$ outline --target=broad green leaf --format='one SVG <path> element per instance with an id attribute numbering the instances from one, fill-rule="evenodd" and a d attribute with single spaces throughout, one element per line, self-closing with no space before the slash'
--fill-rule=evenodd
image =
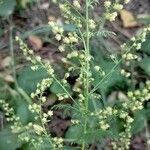
<path id="1" fill-rule="evenodd" d="M 145 124 L 144 124 L 146 116 L 145 115 L 145 110 L 144 110 L 137 112 L 134 117 L 134 122 L 132 124 L 132 129 L 131 130 L 132 134 L 135 134 L 141 131 L 142 131 L 142 130 L 145 126 Z"/>
<path id="2" fill-rule="evenodd" d="M 35 35 L 45 33 L 50 33 L 51 31 L 51 27 L 48 25 L 43 25 L 36 27 L 32 30 L 24 32 L 21 37 L 22 38 L 24 39 L 31 35 Z M 66 25 L 63 26 L 63 27 L 65 31 L 67 31 L 71 32 L 75 31 L 75 26 L 70 24 Z"/>
<path id="3" fill-rule="evenodd" d="M 90 99 L 88 105 L 90 111 L 92 112 L 96 110 L 98 110 L 102 108 L 102 102 L 99 98 L 99 100 L 95 99 Z"/>
<path id="4" fill-rule="evenodd" d="M 104 60 L 103 62 L 102 60 L 100 65 L 102 69 L 105 73 L 107 77 L 100 77 L 100 73 L 97 73 L 97 72 L 93 70 L 93 74 L 95 79 L 94 84 L 95 87 L 98 83 L 100 85 L 98 86 L 101 92 L 102 90 L 105 93 L 109 91 L 111 87 L 113 87 L 120 84 L 121 82 L 121 86 L 123 86 L 125 82 L 125 78 L 120 74 L 120 67 L 118 66 L 114 68 L 115 64 L 111 61 L 108 61 Z"/>
<path id="5" fill-rule="evenodd" d="M 104 131 L 100 129 L 94 130 L 92 129 L 94 128 L 86 129 L 88 130 L 86 134 L 85 135 L 83 134 L 84 132 L 83 126 L 81 125 L 73 125 L 75 126 L 71 126 L 66 133 L 65 138 L 67 139 L 71 139 L 69 140 L 73 142 L 71 143 L 76 143 L 81 144 L 83 140 L 84 139 L 86 143 L 91 143 L 99 140 L 102 141 L 105 137 L 109 137 L 108 136 L 113 138 L 113 137 L 112 133 L 108 131 Z"/>
<path id="6" fill-rule="evenodd" d="M 150 34 L 146 37 L 146 41 L 142 44 L 142 49 L 141 50 L 149 54 L 150 54 Z"/>
<path id="7" fill-rule="evenodd" d="M 150 57 L 142 59 L 140 63 L 139 62 L 140 67 L 144 70 L 146 74 L 150 75 Z"/>
<path id="8" fill-rule="evenodd" d="M 141 23 L 145 25 L 149 25 L 150 23 L 150 15 L 148 14 L 149 15 L 145 14 L 141 14 L 143 15 L 138 15 L 137 18 L 137 20 Z"/>
<path id="9" fill-rule="evenodd" d="M 101 141 L 105 140 L 106 137 L 115 138 L 115 135 L 111 134 L 113 133 L 109 131 L 100 130 L 102 129 L 93 130 L 93 127 L 92 129 L 88 130 L 85 136 L 85 139 L 86 143 L 94 143 L 92 142 L 98 141 L 103 142 Z"/>
<path id="10" fill-rule="evenodd" d="M 67 139 L 71 139 L 69 140 L 73 143 L 77 143 L 81 144 L 82 143 L 81 138 L 82 136 L 83 138 L 83 127 L 80 125 L 73 125 L 75 126 L 71 126 L 66 133 L 65 138 Z"/>
<path id="11" fill-rule="evenodd" d="M 36 149 L 34 144 L 33 146 L 33 143 L 30 142 L 23 145 L 22 144 L 21 150 L 53 150 L 53 149 L 49 141 L 49 140 L 51 140 L 46 137 L 42 137 L 42 141 L 44 142 L 41 144 L 36 144 Z M 33 138 L 37 140 L 35 141 L 39 141 L 40 139 L 38 138 L 41 138 L 41 136 L 34 137 L 36 136 L 34 135 L 33 134 Z"/>
<path id="12" fill-rule="evenodd" d="M 66 93 L 66 92 L 60 84 L 56 82 L 54 82 L 50 87 L 50 91 L 55 94 L 59 94 L 57 93 L 61 94 Z M 69 84 L 67 85 L 69 86 L 65 86 L 65 88 L 70 94 L 71 92 L 71 90 Z"/>
<path id="13" fill-rule="evenodd" d="M 21 149 L 24 150 L 35 150 L 34 146 L 31 144 L 27 143 L 23 145 L 22 145 Z"/>
<path id="14" fill-rule="evenodd" d="M 11 133 L 11 130 L 7 127 L 8 128 L 4 128 L 4 129 L 0 131 L 0 150 L 15 150 L 21 146 L 21 143 L 18 141 L 17 136 L 17 135 Z"/>
<path id="15" fill-rule="evenodd" d="M 20 105 L 18 105 L 16 112 L 17 110 L 17 116 L 19 116 L 21 121 L 23 124 L 27 124 L 29 121 L 31 117 L 31 114 L 28 108 L 28 106 L 26 102 L 22 101 L 21 103 L 20 101 Z"/>
<path id="16" fill-rule="evenodd" d="M 30 67 L 27 67 L 25 68 L 19 73 L 18 78 L 18 83 L 21 88 L 28 94 L 31 94 L 33 91 L 34 93 L 37 87 L 37 83 L 42 82 L 40 81 L 44 78 L 47 78 L 48 76 L 47 71 L 44 69 L 40 69 L 36 71 L 32 71 Z"/>
<path id="17" fill-rule="evenodd" d="M 1 17 L 6 16 L 4 17 L 8 16 L 13 13 L 16 3 L 16 0 L 2 0 L 0 3 L 0 16 L 3 16 Z"/>

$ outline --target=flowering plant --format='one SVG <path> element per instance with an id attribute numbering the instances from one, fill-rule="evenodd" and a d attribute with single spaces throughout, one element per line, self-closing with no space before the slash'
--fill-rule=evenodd
<path id="1" fill-rule="evenodd" d="M 121 56 L 110 55 L 110 60 L 114 62 L 114 66 L 107 72 L 101 67 L 101 63 L 96 66 L 97 62 L 92 54 L 92 49 L 91 47 L 92 41 L 95 37 L 98 30 L 98 34 L 101 34 L 102 29 L 97 30 L 100 25 L 92 19 L 92 8 L 100 3 L 96 0 L 85 0 L 85 3 L 81 4 L 79 0 L 75 0 L 71 3 L 64 0 L 63 2 L 53 1 L 58 4 L 63 16 L 66 24 L 72 24 L 75 26 L 75 30 L 71 32 L 66 32 L 61 24 L 51 21 L 48 23 L 56 40 L 60 45 L 58 47 L 58 51 L 63 54 L 61 60 L 63 64 L 67 66 L 66 72 L 62 75 L 59 75 L 51 62 L 43 60 L 40 56 L 35 56 L 34 52 L 18 37 L 15 37 L 25 57 L 32 65 L 31 69 L 36 71 L 42 68 L 46 70 L 49 77 L 45 78 L 39 83 L 37 85 L 37 90 L 33 93 L 31 93 L 31 98 L 38 101 L 29 104 L 29 109 L 34 115 L 34 123 L 30 122 L 24 127 L 19 118 L 15 114 L 12 108 L 9 108 L 9 105 L 3 101 L 0 101 L 8 117 L 7 120 L 15 123 L 11 127 L 13 133 L 19 133 L 19 137 L 22 141 L 29 142 L 37 149 L 42 148 L 43 143 L 46 144 L 49 149 L 65 149 L 65 146 L 74 143 L 78 145 L 79 149 L 83 150 L 88 149 L 90 144 L 97 141 L 99 142 L 106 137 L 110 137 L 113 149 L 121 149 L 119 150 L 129 149 L 131 137 L 132 124 L 134 121 L 134 114 L 135 112 L 143 109 L 143 103 L 150 99 L 150 81 L 146 81 L 142 89 L 128 91 L 126 100 L 117 105 L 111 105 L 104 100 L 100 89 L 101 84 L 105 81 L 105 82 L 110 78 L 112 73 L 116 71 L 116 69 L 121 63 L 123 68 L 120 72 L 125 78 L 130 79 L 132 75 L 130 72 L 130 68 L 135 61 L 140 61 L 141 59 L 137 52 L 139 51 L 143 42 L 145 42 L 146 36 L 150 30 L 147 26 L 138 37 L 134 37 L 130 40 L 130 44 L 121 44 L 122 53 Z M 62 108 L 69 111 L 71 114 L 71 126 L 66 137 L 55 137 L 48 132 L 47 127 L 48 122 L 50 122 L 53 115 L 53 108 Z M 121 0 L 117 0 L 113 2 L 106 0 L 104 3 L 105 12 L 102 16 L 102 20 L 114 21 L 117 16 L 117 12 L 123 9 L 123 4 L 129 3 L 129 0 L 125 0 L 122 4 Z M 48 112 L 44 112 L 42 107 L 47 100 L 47 99 L 44 95 L 45 90 L 53 85 L 55 82 L 62 90 L 56 94 L 59 103 L 52 107 Z M 74 75 L 77 77 L 75 79 L 76 85 L 72 87 L 68 81 L 68 78 Z M 117 130 L 118 133 L 114 133 L 113 126 L 117 121 L 121 122 Z M 71 127 L 73 129 L 77 128 L 80 136 L 71 135 L 72 132 Z M 65 102 L 66 98 L 72 101 L 68 105 Z M 94 81 L 98 78 L 98 82 Z M 100 107 L 96 104 L 102 105 Z"/>

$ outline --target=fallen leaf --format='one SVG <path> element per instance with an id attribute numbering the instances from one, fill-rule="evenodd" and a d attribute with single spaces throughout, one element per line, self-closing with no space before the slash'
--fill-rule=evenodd
<path id="1" fill-rule="evenodd" d="M 47 2 L 42 4 L 38 7 L 41 9 L 46 10 L 48 9 L 50 4 Z"/>
<path id="2" fill-rule="evenodd" d="M 2 60 L 1 65 L 3 68 L 10 66 L 11 62 L 12 62 L 12 58 L 9 56 L 8 56 Z"/>
<path id="3" fill-rule="evenodd" d="M 4 78 L 5 81 L 11 83 L 15 82 L 14 81 L 14 78 L 10 75 L 6 75 Z"/>
<path id="4" fill-rule="evenodd" d="M 41 49 L 43 45 L 43 43 L 41 39 L 39 37 L 35 36 L 29 36 L 29 41 L 33 47 L 37 50 Z"/>
<path id="5" fill-rule="evenodd" d="M 54 21 L 55 23 L 57 19 L 53 16 L 49 16 L 48 19 L 50 21 Z"/>
<path id="6" fill-rule="evenodd" d="M 138 23 L 136 21 L 134 16 L 131 12 L 124 9 L 120 11 L 120 13 L 121 19 L 123 23 L 123 27 L 128 28 L 130 28 L 138 26 Z"/>
<path id="7" fill-rule="evenodd" d="M 57 25 L 62 26 L 63 26 L 63 22 L 61 18 L 56 18 L 53 16 L 49 16 L 48 19 L 49 21 L 53 21 L 56 22 Z"/>

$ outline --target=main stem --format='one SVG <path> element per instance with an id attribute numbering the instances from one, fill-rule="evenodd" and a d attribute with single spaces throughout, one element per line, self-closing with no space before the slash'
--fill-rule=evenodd
<path id="1" fill-rule="evenodd" d="M 89 46 L 90 48 L 89 42 L 90 44 L 89 29 L 89 0 L 86 0 L 86 45 L 85 49 L 86 59 L 87 57 L 86 62 L 86 69 L 85 67 L 86 71 L 85 76 L 86 78 L 84 86 L 85 86 L 85 110 L 86 112 L 84 113 L 87 113 L 88 106 L 89 96 L 89 62 L 90 50 Z M 87 114 L 85 114 L 84 127 L 84 135 L 86 134 L 87 130 Z M 85 142 L 83 138 L 82 146 L 82 150 L 85 150 Z"/>

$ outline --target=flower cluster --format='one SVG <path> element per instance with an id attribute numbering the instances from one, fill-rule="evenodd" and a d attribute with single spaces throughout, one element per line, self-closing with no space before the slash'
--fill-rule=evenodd
<path id="1" fill-rule="evenodd" d="M 53 79 L 49 78 L 45 78 L 47 79 L 44 79 L 41 81 L 42 82 L 37 84 L 37 88 L 35 93 L 31 93 L 31 98 L 33 98 L 39 95 L 42 96 L 42 94 L 49 86 L 50 88 L 51 83 L 52 85 Z M 43 102 L 45 102 L 45 98 L 43 97 L 41 98 Z"/>
<path id="2" fill-rule="evenodd" d="M 0 104 L 5 113 L 5 115 L 7 122 L 13 122 L 14 123 L 11 127 L 12 131 L 14 132 L 15 131 L 19 131 L 21 129 L 22 125 L 22 124 L 19 117 L 16 115 L 14 109 L 9 105 L 10 104 L 4 101 L 5 100 L 0 100 Z"/>
<path id="3" fill-rule="evenodd" d="M 134 120 L 129 114 L 129 113 L 123 110 L 119 110 L 117 114 L 118 115 L 121 120 L 122 118 L 122 120 L 124 124 L 123 126 L 124 130 L 119 133 L 119 142 L 117 141 L 112 141 L 112 145 L 114 150 L 121 149 L 129 149 L 131 136 L 131 132 L 132 124 Z"/>
<path id="4" fill-rule="evenodd" d="M 150 81 L 147 81 L 145 87 L 141 90 L 136 90 L 132 92 L 130 91 L 127 93 L 128 97 L 129 100 L 122 103 L 122 108 L 124 109 L 123 111 L 119 111 L 119 117 L 125 121 L 124 124 L 124 131 L 119 133 L 120 138 L 119 139 L 119 145 L 118 142 L 113 141 L 112 144 L 114 149 L 118 149 L 120 147 L 121 149 L 126 148 L 124 149 L 129 149 L 130 142 L 131 136 L 131 132 L 132 124 L 134 120 L 129 114 L 128 112 L 133 113 L 136 111 L 142 110 L 143 108 L 143 103 L 148 100 L 150 99 Z M 124 111 L 125 109 L 126 111 L 126 112 Z"/>
<path id="5" fill-rule="evenodd" d="M 141 61 L 142 59 L 137 52 L 141 49 L 142 43 L 145 42 L 147 34 L 149 33 L 150 29 L 150 27 L 146 27 L 139 36 L 135 37 L 133 37 L 129 40 L 131 40 L 131 45 L 129 46 L 125 43 L 121 45 L 122 51 L 123 51 L 122 58 L 123 64 L 124 64 L 126 69 L 122 69 L 121 72 L 122 75 L 128 78 L 128 76 L 129 78 L 131 74 L 130 72 L 130 68 L 132 64 L 136 63 L 136 61 Z"/>
<path id="6" fill-rule="evenodd" d="M 129 149 L 130 142 L 131 136 L 131 131 L 132 125 L 134 118 L 132 113 L 143 108 L 143 102 L 150 98 L 150 81 L 147 81 L 145 86 L 143 89 L 130 92 L 127 93 L 129 100 L 122 102 L 120 108 L 116 107 L 106 106 L 100 109 L 96 109 L 91 111 L 89 107 L 91 100 L 100 99 L 102 94 L 95 90 L 100 84 L 96 85 L 93 89 L 93 82 L 95 80 L 93 77 L 94 72 L 99 73 L 100 80 L 99 84 L 106 78 L 110 75 L 111 71 L 107 76 L 99 65 L 93 65 L 94 58 L 92 57 L 91 52 L 90 41 L 93 34 L 93 30 L 96 29 L 96 22 L 90 17 L 89 12 L 90 2 L 86 0 L 86 13 L 85 17 L 81 12 L 81 4 L 79 0 L 73 0 L 71 3 L 67 1 L 63 3 L 59 3 L 59 7 L 62 12 L 67 23 L 73 23 L 76 27 L 74 31 L 70 32 L 65 31 L 63 25 L 59 25 L 55 22 L 51 21 L 49 23 L 53 34 L 54 40 L 60 44 L 58 47 L 59 52 L 63 52 L 63 56 L 62 61 L 67 67 L 66 72 L 65 72 L 57 78 L 57 75 L 54 70 L 52 65 L 47 61 L 42 61 L 41 56 L 34 56 L 34 52 L 27 47 L 27 46 L 20 38 L 16 37 L 16 40 L 19 42 L 20 48 L 28 61 L 32 63 L 31 69 L 35 71 L 41 67 L 46 69 L 49 76 L 49 78 L 44 79 L 38 84 L 35 92 L 31 94 L 31 98 L 35 100 L 40 100 L 29 105 L 29 109 L 35 116 L 34 121 L 37 123 L 29 123 L 25 129 L 29 131 L 25 134 L 21 134 L 20 138 L 28 143 L 31 139 L 33 143 L 37 141 L 41 144 L 43 142 L 42 137 L 48 137 L 48 138 L 52 144 L 54 149 L 63 149 L 63 145 L 64 139 L 56 137 L 51 138 L 47 131 L 45 127 L 50 120 L 53 115 L 53 111 L 44 112 L 42 108 L 47 99 L 44 95 L 45 90 L 49 87 L 55 82 L 62 90 L 56 94 L 60 104 L 61 105 L 65 99 L 72 100 L 73 104 L 69 109 L 73 108 L 74 112 L 76 109 L 78 111 L 72 115 L 76 115 L 79 111 L 82 119 L 78 118 L 72 118 L 71 123 L 76 126 L 81 125 L 84 127 L 84 133 L 85 135 L 90 127 L 90 124 L 88 118 L 93 117 L 97 121 L 96 126 L 98 123 L 98 128 L 106 132 L 109 130 L 111 131 L 111 122 L 113 118 L 118 119 L 122 123 L 122 127 L 119 131 L 118 141 L 115 139 L 112 143 L 114 149 Z M 123 50 L 123 54 L 121 55 L 121 59 L 127 68 L 121 70 L 121 74 L 128 78 L 132 75 L 129 68 L 133 62 L 141 59 L 136 51 L 140 50 L 142 44 L 145 40 L 147 34 L 150 30 L 149 26 L 148 28 L 145 28 L 138 38 L 134 37 L 131 40 L 131 45 L 129 48 L 127 44 L 123 44 L 121 47 Z M 125 0 L 123 4 L 122 4 L 120 0 L 114 2 L 107 0 L 103 3 L 106 10 L 104 14 L 106 20 L 114 21 L 117 15 L 117 12 L 123 9 L 123 5 L 128 3 L 130 0 Z M 72 87 L 69 85 L 68 78 L 72 76 L 72 73 L 75 79 L 75 83 Z M 35 140 L 31 138 L 29 138 L 31 133 L 33 133 L 37 135 L 39 139 Z M 85 146 L 86 142 L 84 138 L 82 144 L 82 149 L 86 149 Z M 118 63 L 113 54 L 111 58 L 116 64 Z M 6 104 L 4 106 L 5 110 L 8 109 Z M 74 109 L 74 103 L 76 106 Z"/>
<path id="7" fill-rule="evenodd" d="M 121 74 L 127 78 L 130 77 L 131 73 L 125 70 L 126 69 L 121 69 Z"/>
<path id="8" fill-rule="evenodd" d="M 123 6 L 120 2 L 120 0 L 115 2 L 111 2 L 110 0 L 106 0 L 104 3 L 104 8 L 105 6 L 106 11 L 104 15 L 105 18 L 110 21 L 114 21 L 117 16 L 117 12 L 123 9 Z M 127 0 L 123 3 L 125 4 L 129 3 L 130 0 Z"/>
<path id="9" fill-rule="evenodd" d="M 54 142 L 54 148 L 60 149 L 61 150 L 63 147 L 63 138 L 58 138 L 56 137 L 51 140 Z"/>
<path id="10" fill-rule="evenodd" d="M 144 101 L 146 101 L 150 99 L 150 81 L 146 81 L 146 83 L 145 88 L 144 86 L 142 90 L 136 90 L 132 92 L 133 91 L 129 91 L 127 94 L 129 99 L 129 101 L 125 102 L 124 104 L 123 102 L 123 107 L 125 108 L 129 107 L 127 108 L 131 108 L 129 109 L 133 111 L 132 112 L 139 110 L 140 110 L 144 107 L 143 106 Z"/>
<path id="11" fill-rule="evenodd" d="M 99 118 L 100 122 L 99 121 L 100 127 L 102 130 L 106 130 L 109 129 L 110 125 L 109 124 L 109 119 L 113 117 L 111 116 L 113 116 L 117 115 L 118 111 L 117 109 L 113 109 L 113 108 L 109 106 L 104 109 L 94 112 L 91 113 L 91 116 L 97 116 Z"/>
<path id="12" fill-rule="evenodd" d="M 17 36 L 16 35 L 16 40 L 19 44 L 20 48 L 22 51 L 27 61 L 31 62 L 33 65 L 31 68 L 32 70 L 36 70 L 40 68 L 41 66 L 46 69 L 48 74 L 53 77 L 54 75 L 54 70 L 53 68 L 48 61 L 43 62 L 41 61 L 41 57 L 39 56 L 35 56 L 33 50 L 30 49 L 27 45 L 27 44 L 22 41 L 22 39 Z"/>
<path id="13" fill-rule="evenodd" d="M 77 120 L 73 119 L 72 118 L 71 122 L 74 126 L 75 125 L 80 123 L 80 121 L 76 119 Z"/>
<path id="14" fill-rule="evenodd" d="M 75 7 L 75 9 L 74 9 L 70 3 L 59 4 L 59 7 L 62 12 L 63 12 L 63 16 L 65 17 L 66 21 L 66 23 L 71 23 L 76 24 L 80 29 L 82 27 L 82 23 L 80 22 L 82 22 L 80 17 L 82 16 L 78 16 L 78 18 L 73 12 L 72 14 L 72 9 L 77 13 L 79 12 L 75 10 L 80 8 L 81 7 L 79 2 L 76 0 L 74 0 L 73 3 L 73 4 Z"/>
<path id="15" fill-rule="evenodd" d="M 62 43 L 61 47 L 60 45 L 58 49 L 61 51 L 64 51 L 64 46 L 63 45 L 68 44 L 78 43 L 78 36 L 75 32 L 71 33 L 72 32 L 68 33 L 65 37 L 63 34 L 64 30 L 62 26 L 58 26 L 55 22 L 51 21 L 50 20 L 49 24 L 52 29 L 52 31 L 55 35 L 55 39 L 58 41 L 62 41 Z"/>

